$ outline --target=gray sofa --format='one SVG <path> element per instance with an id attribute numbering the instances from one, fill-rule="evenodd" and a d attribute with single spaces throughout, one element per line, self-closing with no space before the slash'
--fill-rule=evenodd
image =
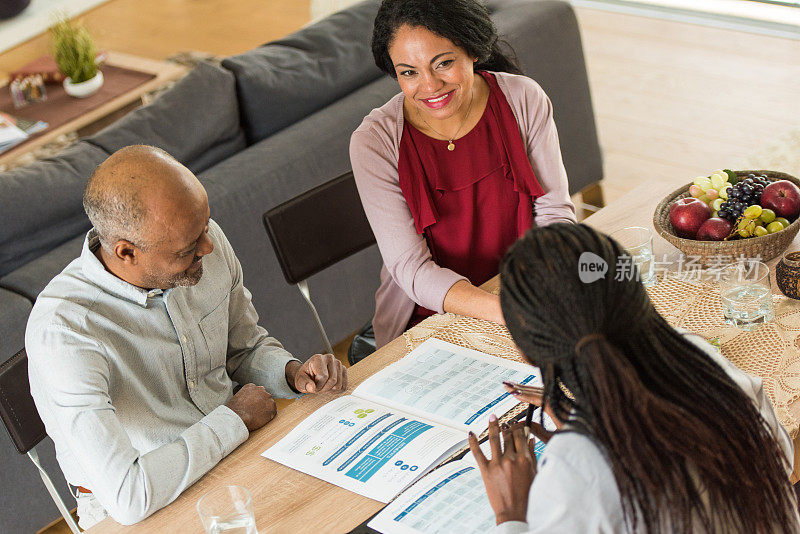
<path id="1" fill-rule="evenodd" d="M 0 363 L 22 348 L 25 323 L 34 300 L 50 279 L 78 255 L 89 224 L 81 208 L 81 195 L 87 177 L 100 162 L 123 145 L 143 143 L 161 146 L 196 173 L 208 191 L 213 218 L 222 226 L 242 262 L 245 285 L 250 289 L 263 325 L 301 359 L 322 348 L 311 317 L 298 291 L 286 285 L 259 218 L 266 210 L 350 169 L 348 138 L 366 114 L 399 91 L 395 81 L 385 76 L 374 66 L 368 45 L 378 0 L 369 0 L 325 19 L 283 39 L 222 61 L 222 65 L 202 64 L 149 106 L 138 109 L 95 136 L 82 140 L 58 156 L 0 175 L 0 333 L 6 341 L 0 348 Z M 573 193 L 602 178 L 602 168 L 578 27 L 572 10 L 566 2 L 545 0 L 495 0 L 487 2 L 502 34 L 515 49 L 524 72 L 540 82 L 553 101 L 562 150 Z M 343 339 L 372 317 L 380 260 L 375 246 L 311 278 L 310 287 L 326 329 L 334 342 Z M 31 463 L 16 453 L 8 437 L 0 431 L 0 486 L 7 490 L 0 506 L 0 532 L 33 532 L 58 516 Z M 72 506 L 48 441 L 43 459 Z"/>

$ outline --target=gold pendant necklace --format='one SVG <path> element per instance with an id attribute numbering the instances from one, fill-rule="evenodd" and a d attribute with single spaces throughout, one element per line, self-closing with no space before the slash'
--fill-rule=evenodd
<path id="1" fill-rule="evenodd" d="M 455 149 L 454 139 L 457 138 L 459 133 L 465 124 L 469 116 L 474 96 L 474 88 L 471 93 L 471 96 L 466 115 L 464 119 L 456 132 L 453 137 L 448 139 L 448 143 L 447 147 L 448 151 L 454 151 Z M 425 124 L 428 128 L 441 137 L 447 138 L 448 136 L 442 134 L 432 127 L 427 121 L 421 114 L 419 108 L 415 108 L 419 117 Z"/>

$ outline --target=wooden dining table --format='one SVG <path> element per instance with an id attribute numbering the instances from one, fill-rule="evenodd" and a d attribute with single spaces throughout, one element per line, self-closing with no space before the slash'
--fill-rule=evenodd
<path id="1" fill-rule="evenodd" d="M 384 504 L 348 491 L 329 483 L 263 458 L 260 454 L 278 441 L 310 414 L 334 398 L 333 394 L 304 395 L 279 413 L 268 425 L 250 434 L 250 438 L 168 506 L 136 525 L 123 526 L 108 518 L 87 531 L 91 533 L 197 533 L 203 531 L 195 505 L 203 494 L 218 486 L 232 484 L 246 486 L 252 493 L 257 527 L 260 534 L 296 532 L 349 532 L 381 509 Z M 607 234 L 627 226 L 643 226 L 653 230 L 652 215 L 659 201 L 681 184 L 677 182 L 644 181 L 639 187 L 590 216 L 583 222 Z M 457 315 L 450 318 L 430 318 L 349 369 L 349 392 L 374 373 L 403 357 L 410 349 L 410 340 L 437 334 L 437 325 L 458 322 Z M 675 257 L 679 251 L 654 232 L 653 250 L 656 257 Z M 499 282 L 496 276 L 482 287 L 496 292 Z M 474 320 L 475 336 L 480 337 L 484 322 Z M 791 245 L 796 249 L 800 248 L 800 239 Z M 770 262 L 771 267 L 777 262 L 777 258 Z M 789 430 L 796 436 L 797 428 Z"/>

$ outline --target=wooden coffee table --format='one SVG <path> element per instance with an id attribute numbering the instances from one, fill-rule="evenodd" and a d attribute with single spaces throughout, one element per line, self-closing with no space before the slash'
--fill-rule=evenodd
<path id="1" fill-rule="evenodd" d="M 8 164 L 39 147 L 55 140 L 60 136 L 74 132 L 81 136 L 90 135 L 117 120 L 132 110 L 141 105 L 143 95 L 185 75 L 189 68 L 169 62 L 144 58 L 116 52 L 109 52 L 105 65 L 120 67 L 154 75 L 153 78 L 87 112 L 82 114 L 60 126 L 52 127 L 0 155 L 0 165 Z M 35 115 L 35 104 L 11 113 L 31 119 L 39 119 Z M 7 80 L 0 90 L 6 91 Z"/>

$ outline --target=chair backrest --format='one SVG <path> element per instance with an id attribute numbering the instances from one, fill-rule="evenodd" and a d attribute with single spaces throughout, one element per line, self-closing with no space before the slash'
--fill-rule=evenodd
<path id="1" fill-rule="evenodd" d="M 45 438 L 46 434 L 45 427 L 39 415 L 30 392 L 26 351 L 23 349 L 0 366 L 0 416 L 18 451 L 22 454 L 26 454 Z"/>
<path id="2" fill-rule="evenodd" d="M 368 247 L 376 242 L 363 209 L 351 171 L 273 208 L 262 215 L 264 224 L 287 282 L 294 285 L 347 257 Z"/>

